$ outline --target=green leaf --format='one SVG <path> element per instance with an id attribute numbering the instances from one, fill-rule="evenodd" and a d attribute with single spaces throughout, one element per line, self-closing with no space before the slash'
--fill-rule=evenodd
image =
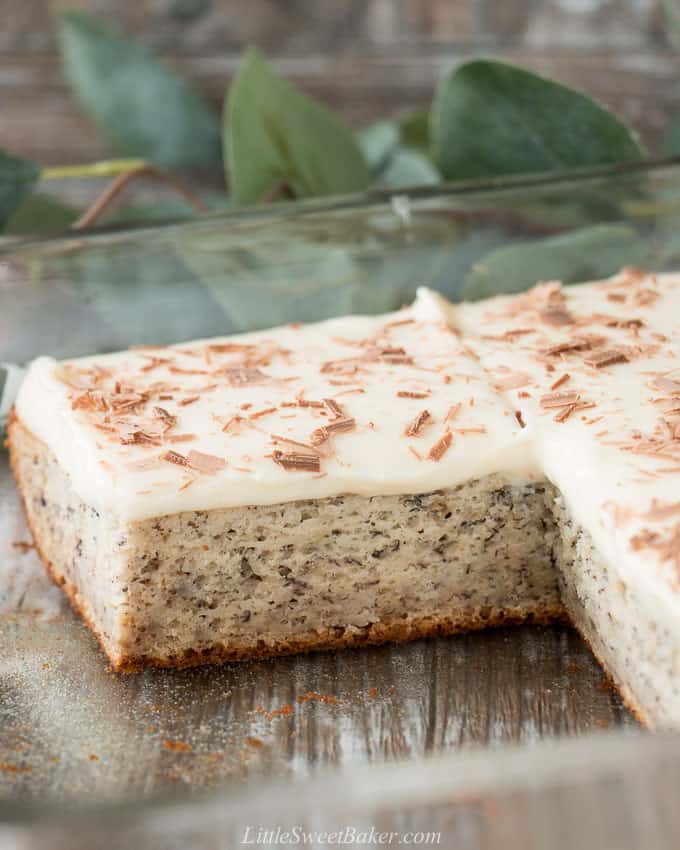
<path id="1" fill-rule="evenodd" d="M 404 148 L 399 148 L 391 156 L 388 163 L 381 176 L 380 184 L 389 188 L 403 188 L 427 185 L 435 185 L 441 182 L 441 177 L 430 161 L 421 153 L 415 150 Z"/>
<path id="2" fill-rule="evenodd" d="M 65 204 L 53 197 L 45 194 L 36 193 L 26 197 L 6 223 L 4 232 L 8 234 L 39 234 L 66 231 L 79 216 L 78 210 Z"/>
<path id="3" fill-rule="evenodd" d="M 399 127 L 393 122 L 387 121 L 379 121 L 360 130 L 356 135 L 358 143 L 370 172 L 374 176 L 379 175 L 388 162 L 393 153 L 399 145 L 400 135 Z"/>
<path id="4" fill-rule="evenodd" d="M 300 198 L 360 191 L 368 187 L 370 178 L 368 168 L 352 132 L 337 121 L 329 111 L 274 74 L 258 51 L 250 48 L 245 54 L 241 69 L 228 94 L 225 105 L 226 163 L 231 194 L 238 205 L 256 203 L 275 185 L 285 182 L 296 197 Z"/>
<path id="5" fill-rule="evenodd" d="M 85 13 L 70 11 L 62 15 L 60 32 L 63 58 L 67 78 L 84 108 L 116 150 L 122 154 L 142 157 L 160 166 L 170 168 L 212 168 L 221 161 L 220 123 L 206 101 L 177 73 L 163 64 L 138 43 L 127 39 Z"/>
<path id="6" fill-rule="evenodd" d="M 475 60 L 463 65 L 447 77 L 438 89 L 432 111 L 432 142 L 435 162 L 446 179 L 454 180 L 590 166 L 611 162 L 642 159 L 644 153 L 634 133 L 615 116 L 583 94 L 516 67 L 495 61 Z"/>
<path id="7" fill-rule="evenodd" d="M 429 110 L 418 110 L 403 117 L 399 123 L 401 142 L 404 147 L 412 148 L 419 151 L 426 156 L 430 156 L 431 151 L 430 128 L 430 114 Z"/>
<path id="8" fill-rule="evenodd" d="M 6 222 L 25 198 L 32 190 L 39 177 L 39 167 L 31 161 L 23 158 L 11 155 L 0 150 L 0 229 L 2 229 Z"/>
<path id="9" fill-rule="evenodd" d="M 596 225 L 556 236 L 511 245 L 497 249 L 475 264 L 466 279 L 461 296 L 464 300 L 476 300 L 495 295 L 522 292 L 540 280 L 559 279 L 566 283 L 572 283 L 607 277 L 625 265 L 643 264 L 649 250 L 649 240 L 640 237 L 632 227 L 622 223 Z"/>

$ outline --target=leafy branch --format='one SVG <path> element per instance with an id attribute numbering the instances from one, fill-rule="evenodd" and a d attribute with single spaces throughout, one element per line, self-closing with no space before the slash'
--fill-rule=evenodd
<path id="1" fill-rule="evenodd" d="M 372 186 L 398 188 L 524 172 L 545 171 L 642 159 L 646 155 L 635 133 L 609 111 L 584 94 L 514 66 L 491 60 L 474 60 L 456 67 L 440 84 L 430 107 L 394 121 L 381 121 L 354 134 L 331 111 L 277 75 L 257 50 L 247 49 L 237 75 L 226 94 L 221 121 L 209 103 L 180 74 L 139 44 L 83 12 L 67 11 L 60 18 L 60 36 L 63 65 L 75 97 L 120 158 L 102 163 L 41 169 L 37 163 L 0 150 L 0 233 L 35 232 L 94 222 L 108 212 L 109 204 L 134 177 L 151 175 L 166 182 L 180 193 L 176 202 L 144 209 L 143 217 L 164 216 L 168 208 L 185 215 L 288 198 L 302 198 L 362 191 Z M 57 180 L 95 176 L 116 178 L 85 214 L 66 206 L 35 186 Z M 175 174 L 214 173 L 223 163 L 225 180 L 222 191 L 210 195 L 189 189 Z M 138 207 L 116 213 L 117 221 L 133 218 L 142 212 Z"/>

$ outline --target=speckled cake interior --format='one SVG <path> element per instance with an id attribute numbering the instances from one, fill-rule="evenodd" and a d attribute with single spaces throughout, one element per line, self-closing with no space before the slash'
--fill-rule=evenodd
<path id="1" fill-rule="evenodd" d="M 79 500 L 50 451 L 17 423 L 12 423 L 13 461 L 18 479 L 25 483 L 24 498 L 29 521 L 52 573 L 96 633 L 116 669 L 132 670 L 148 664 L 174 666 L 419 637 L 521 621 L 547 622 L 563 613 L 550 552 L 555 530 L 546 500 L 550 485 L 509 486 L 499 475 L 426 494 L 366 498 L 352 495 L 263 506 L 186 512 L 154 519 L 116 524 Z"/>
<path id="2" fill-rule="evenodd" d="M 148 665 L 176 666 L 452 633 L 493 624 L 570 618 L 631 706 L 648 726 L 680 728 L 680 389 L 680 276 L 625 269 L 609 280 L 567 288 L 552 280 L 520 295 L 455 306 L 424 289 L 411 307 L 380 317 L 346 317 L 308 326 L 294 325 L 236 337 L 145 348 L 60 363 L 46 357 L 33 362 L 19 394 L 10 428 L 10 456 L 34 537 L 46 565 L 95 632 L 116 669 L 133 670 Z"/>

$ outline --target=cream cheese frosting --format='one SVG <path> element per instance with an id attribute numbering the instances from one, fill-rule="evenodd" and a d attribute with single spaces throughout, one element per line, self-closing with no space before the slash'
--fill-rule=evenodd
<path id="1" fill-rule="evenodd" d="M 544 282 L 525 294 L 454 306 L 429 290 L 420 290 L 413 306 L 382 317 L 348 317 L 306 326 L 285 326 L 270 331 L 159 348 L 145 348 L 64 362 L 41 357 L 31 365 L 15 406 L 19 420 L 52 450 L 82 499 L 99 511 L 111 511 L 123 519 L 138 520 L 184 511 L 329 497 L 347 493 L 371 495 L 426 492 L 497 472 L 516 483 L 549 478 L 559 488 L 576 521 L 583 525 L 609 560 L 632 566 L 642 559 L 659 568 L 674 586 L 680 582 L 680 367 L 677 344 L 680 321 L 680 277 L 627 270 L 607 281 L 570 287 Z"/>
<path id="2" fill-rule="evenodd" d="M 649 579 L 656 587 L 659 570 L 674 588 L 680 587 L 680 364 L 677 341 L 680 337 L 680 275 L 649 275 L 629 268 L 612 279 L 594 284 L 561 288 L 557 283 L 546 283 L 519 297 L 501 297 L 462 306 L 456 311 L 457 322 L 469 346 L 478 353 L 490 377 L 511 406 L 519 412 L 532 436 L 538 465 L 560 491 L 575 522 L 587 529 L 604 558 L 626 576 Z M 640 562 L 648 562 L 650 569 L 640 570 Z"/>
<path id="3" fill-rule="evenodd" d="M 425 290 L 411 308 L 382 317 L 353 317 L 162 348 L 146 348 L 59 363 L 44 357 L 33 362 L 15 404 L 19 420 L 50 448 L 69 475 L 80 498 L 97 509 L 135 520 L 183 511 L 328 497 L 346 493 L 370 495 L 426 492 L 500 470 L 513 480 L 539 474 L 531 460 L 532 448 L 517 420 L 488 382 L 482 366 L 448 322 L 447 304 Z"/>

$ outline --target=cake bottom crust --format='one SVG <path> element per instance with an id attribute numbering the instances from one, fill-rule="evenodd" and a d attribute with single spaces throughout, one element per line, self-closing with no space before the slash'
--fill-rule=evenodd
<path id="1" fill-rule="evenodd" d="M 486 628 L 525 624 L 548 625 L 558 622 L 569 623 L 569 618 L 561 606 L 545 605 L 534 610 L 518 609 L 502 609 L 482 610 L 461 615 L 460 611 L 453 611 L 447 615 L 412 617 L 370 624 L 365 627 L 336 627 L 312 631 L 284 639 L 264 637 L 244 640 L 242 636 L 236 636 L 226 644 L 209 646 L 204 649 L 191 649 L 181 654 L 162 657 L 144 655 L 118 657 L 115 662 L 115 670 L 123 672 L 136 672 L 148 666 L 178 668 L 252 659 L 258 659 L 317 651 L 346 649 L 364 646 L 403 642 L 438 636 L 448 636 Z"/>

